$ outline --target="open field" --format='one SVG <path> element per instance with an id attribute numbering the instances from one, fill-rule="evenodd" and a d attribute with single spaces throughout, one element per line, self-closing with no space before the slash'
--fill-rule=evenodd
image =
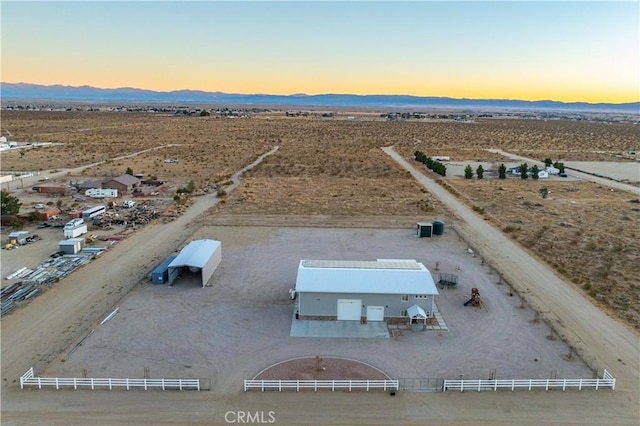
<path id="1" fill-rule="evenodd" d="M 537 182 L 514 179 L 503 180 L 458 180 L 450 184 L 462 194 L 461 198 L 469 205 L 482 209 L 483 215 L 533 254 L 552 267 L 568 281 L 580 288 L 608 312 L 637 328 L 640 326 L 640 287 L 638 280 L 640 273 L 640 230 L 637 225 L 640 219 L 640 206 L 633 195 L 622 191 L 612 191 L 608 188 L 591 182 L 561 182 L 557 181 Z M 548 188 L 552 193 L 544 200 L 538 191 L 542 187 Z"/>
<path id="2" fill-rule="evenodd" d="M 119 174 L 127 167 L 168 180 L 165 198 L 170 201 L 171 190 L 193 179 L 200 188 L 230 175 L 276 145 L 281 148 L 241 180 L 237 189 L 218 200 L 211 194 L 193 198 L 193 206 L 173 222 L 153 224 L 136 232 L 96 260 L 2 320 L 3 423 L 88 424 L 179 423 L 223 423 L 225 410 L 279 410 L 277 424 L 388 424 L 425 422 L 459 424 L 496 423 L 559 423 L 638 424 L 637 347 L 626 349 L 638 330 L 597 334 L 601 324 L 590 325 L 571 300 L 594 289 L 607 306 L 599 305 L 633 329 L 638 310 L 636 298 L 625 299 L 623 294 L 637 295 L 637 242 L 627 241 L 638 218 L 633 194 L 583 182 L 548 182 L 551 198 L 541 199 L 537 182 L 512 180 L 476 182 L 450 177 L 443 180 L 470 207 L 477 206 L 497 229 L 517 228 L 506 233 L 536 259 L 542 259 L 567 280 L 581 279 L 563 292 L 566 323 L 560 324 L 598 348 L 593 358 L 586 347 L 587 363 L 620 373 L 616 392 L 576 392 L 431 395 L 403 393 L 394 399 L 384 395 L 315 395 L 310 400 L 294 394 L 241 394 L 241 381 L 276 361 L 321 353 L 363 359 L 393 375 L 485 377 L 493 367 L 499 378 L 521 374 L 545 377 L 556 367 L 560 376 L 583 376 L 589 373 L 581 361 L 563 359 L 569 352 L 565 342 L 546 339 L 550 329 L 527 307 L 520 308 L 519 296 L 509 297 L 485 264 L 465 252 L 465 243 L 453 241 L 455 249 L 441 249 L 448 260 L 458 259 L 467 282 L 479 280 L 489 313 L 460 307 L 465 288 L 442 292 L 439 307 L 451 331 L 440 336 L 424 332 L 391 339 L 341 344 L 313 338 L 303 346 L 291 346 L 286 323 L 291 321 L 291 305 L 286 292 L 292 286 L 299 257 L 413 257 L 433 268 L 433 260 L 412 233 L 416 221 L 443 218 L 447 225 L 460 219 L 378 148 L 393 145 L 409 160 L 416 149 L 467 160 L 501 161 L 499 154 L 486 152 L 487 147 L 538 157 L 553 148 L 552 159 L 579 161 L 598 151 L 622 152 L 638 142 L 632 125 L 514 120 L 487 120 L 474 123 L 357 121 L 309 119 L 221 119 L 140 114 L 3 112 L 2 131 L 9 130 L 15 139 L 60 142 L 73 144 L 2 154 L 2 170 L 64 168 L 173 143 L 183 144 L 166 156 L 161 152 L 96 166 L 84 176 Z M 213 391 L 196 394 L 18 391 L 14 380 L 32 364 L 39 373 L 79 375 L 84 367 L 90 375 L 141 376 L 147 366 L 153 378 L 161 375 L 194 376 L 216 379 Z M 223 260 L 210 288 L 137 285 L 155 264 L 190 238 L 223 238 Z M 61 357 L 112 308 L 122 304 L 121 311 L 62 364 Z M 584 289 L 590 258 L 599 263 L 616 282 L 590 280 L 591 289 Z M 485 356 L 484 340 L 500 344 L 512 342 L 518 353 L 499 351 Z M 514 274 L 532 258 L 502 259 L 501 265 Z M 556 246 L 555 234 L 567 247 L 546 258 L 535 250 Z M 155 164 L 168 157 L 178 156 L 179 164 Z M 400 351 L 395 343 L 405 343 L 418 352 Z M 477 327 L 478 316 L 497 328 Z M 32 195 L 27 191 L 17 194 L 30 205 Z M 120 322 L 139 324 L 135 328 L 116 327 Z M 447 339 L 462 338 L 464 350 Z M 171 342 L 177 327 L 186 331 Z M 207 223 L 231 226 L 197 228 Z M 626 344 L 604 347 L 623 338 Z M 259 270 L 245 267 L 249 258 Z M 227 303 L 221 310 L 212 309 L 219 302 Z M 276 324 L 268 329 L 256 326 L 263 323 Z M 188 315 L 174 309 L 182 305 Z M 239 224 L 260 226 L 242 229 Z"/>

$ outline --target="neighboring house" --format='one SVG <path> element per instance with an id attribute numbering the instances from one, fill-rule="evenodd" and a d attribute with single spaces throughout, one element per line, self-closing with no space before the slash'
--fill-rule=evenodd
<path id="1" fill-rule="evenodd" d="M 134 189 L 140 185 L 140 180 L 132 175 L 125 174 L 118 177 L 111 178 L 107 178 L 102 181 L 102 189 L 114 189 L 118 190 L 120 194 L 130 192 Z"/>
<path id="2" fill-rule="evenodd" d="M 430 272 L 423 264 L 413 260 L 396 260 L 380 259 L 376 261 L 342 261 L 320 260 L 300 260 L 295 288 L 297 299 L 297 316 L 301 319 L 312 319 L 366 321 L 384 321 L 391 318 L 410 318 L 408 310 L 416 304 L 427 317 L 431 317 L 434 309 L 434 298 L 438 292 Z"/>

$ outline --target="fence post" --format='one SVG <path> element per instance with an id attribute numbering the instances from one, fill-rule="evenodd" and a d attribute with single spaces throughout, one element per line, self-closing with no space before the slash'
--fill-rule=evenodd
<path id="1" fill-rule="evenodd" d="M 182 379 L 179 379 L 179 390 L 183 390 L 182 387 Z"/>
<path id="2" fill-rule="evenodd" d="M 264 392 L 264 380 L 262 380 L 261 383 L 261 391 Z"/>
<path id="3" fill-rule="evenodd" d="M 162 384 L 162 389 L 164 392 L 165 388 L 165 380 L 163 377 L 161 382 Z M 246 380 L 245 382 L 245 392 L 246 390 Z"/>
<path id="4" fill-rule="evenodd" d="M 38 383 L 39 389 L 42 389 L 41 379 L 42 378 L 38 377 Z"/>
<path id="5" fill-rule="evenodd" d="M 600 379 L 596 378 L 595 390 L 598 390 L 599 384 L 599 380 Z"/>
<path id="6" fill-rule="evenodd" d="M 479 378 L 478 383 L 478 392 L 482 391 L 481 390 L 482 379 L 481 381 Z"/>
<path id="7" fill-rule="evenodd" d="M 563 386 L 562 390 L 565 391 L 566 387 L 566 379 L 563 379 Z"/>
<path id="8" fill-rule="evenodd" d="M 336 391 L 335 390 L 335 380 L 332 380 L 332 392 Z"/>
<path id="9" fill-rule="evenodd" d="M 529 386 L 528 390 L 531 391 L 532 387 L 532 379 L 529 379 Z"/>
<path id="10" fill-rule="evenodd" d="M 58 377 L 55 378 L 56 389 L 59 389 L 59 386 Z"/>
<path id="11" fill-rule="evenodd" d="M 581 390 L 582 386 L 582 378 L 580 378 L 579 385 L 579 389 L 577 390 Z M 597 379 L 596 383 L 598 383 L 599 379 Z"/>
<path id="12" fill-rule="evenodd" d="M 549 379 L 546 380 L 546 385 L 545 390 L 548 391 L 549 387 Z"/>
<path id="13" fill-rule="evenodd" d="M 369 389 L 369 380 L 367 380 L 366 383 L 366 390 L 368 393 Z"/>
<path id="14" fill-rule="evenodd" d="M 495 378 L 494 380 L 494 392 L 497 391 L 497 384 L 498 382 Z"/>
<path id="15" fill-rule="evenodd" d="M 515 385 L 515 379 L 512 379 L 512 385 L 511 390 L 514 391 Z"/>
<path id="16" fill-rule="evenodd" d="M 279 391 L 280 393 L 282 389 L 281 384 L 282 386 L 282 380 L 279 380 L 278 383 Z"/>
<path id="17" fill-rule="evenodd" d="M 112 390 L 112 379 L 110 378 L 108 379 L 109 383 L 109 389 Z"/>
<path id="18" fill-rule="evenodd" d="M 147 380 L 146 378 L 142 379 L 144 380 L 144 389 L 147 390 Z"/>
<path id="19" fill-rule="evenodd" d="M 91 378 L 91 389 L 94 390 L 94 378 Z"/>
<path id="20" fill-rule="evenodd" d="M 196 379 L 198 380 L 197 383 L 197 391 L 200 391 L 200 379 Z"/>
<path id="21" fill-rule="evenodd" d="M 126 380 L 126 389 L 129 390 L 130 390 L 129 381 L 129 379 L 128 378 L 124 379 Z"/>

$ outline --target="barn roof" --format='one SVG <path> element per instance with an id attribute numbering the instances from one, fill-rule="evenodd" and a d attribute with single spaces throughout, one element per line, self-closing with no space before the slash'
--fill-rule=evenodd
<path id="1" fill-rule="evenodd" d="M 102 183 L 107 183 L 113 181 L 129 186 L 132 185 L 139 183 L 140 181 L 139 179 L 133 176 L 128 174 L 124 174 L 124 175 L 112 178 L 107 178 L 102 181 Z"/>
<path id="2" fill-rule="evenodd" d="M 182 249 L 178 256 L 168 265 L 169 268 L 187 266 L 203 268 L 215 251 L 220 247 L 221 243 L 220 241 L 204 239 L 202 240 L 198 240 L 192 241 Z"/>
<path id="3" fill-rule="evenodd" d="M 315 260 L 301 260 L 299 265 L 296 284 L 297 292 L 344 293 L 393 294 L 415 294 L 438 295 L 437 289 L 430 272 L 424 265 L 413 260 L 394 259 L 384 259 L 376 261 L 337 261 Z"/>

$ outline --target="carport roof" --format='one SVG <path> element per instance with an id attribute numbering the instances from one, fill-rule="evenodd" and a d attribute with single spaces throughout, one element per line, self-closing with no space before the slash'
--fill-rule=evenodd
<path id="1" fill-rule="evenodd" d="M 296 284 L 296 291 L 301 292 L 330 293 L 392 294 L 437 295 L 438 292 L 430 272 L 424 265 L 413 260 L 392 260 L 384 259 L 377 261 L 333 261 L 301 260 L 299 265 Z"/>
<path id="2" fill-rule="evenodd" d="M 169 268 L 187 266 L 203 268 L 216 250 L 220 247 L 221 243 L 220 241 L 204 239 L 202 240 L 198 240 L 192 241 L 182 249 L 178 256 L 168 265 Z"/>

